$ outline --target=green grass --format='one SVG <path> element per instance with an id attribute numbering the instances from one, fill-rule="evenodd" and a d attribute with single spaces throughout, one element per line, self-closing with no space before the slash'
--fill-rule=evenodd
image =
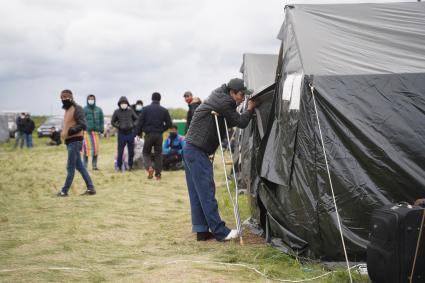
<path id="1" fill-rule="evenodd" d="M 76 174 L 69 198 L 58 198 L 53 195 L 62 187 L 66 174 L 66 146 L 52 147 L 45 146 L 46 138 L 41 139 L 34 137 L 35 148 L 13 150 L 14 140 L 0 146 L 0 282 L 196 282 L 268 282 L 265 278 L 246 268 L 209 263 L 204 261 L 248 265 L 256 268 L 271 278 L 292 279 L 311 278 L 326 272 L 319 265 L 303 264 L 273 248 L 268 247 L 260 238 L 240 246 L 238 242 L 222 243 L 211 241 L 199 243 L 191 232 L 189 204 L 183 171 L 165 172 L 160 182 L 147 180 L 144 171 L 117 173 L 112 170 L 116 144 L 115 138 L 101 140 L 99 163 L 100 171 L 89 171 L 99 193 L 91 198 L 78 195 L 85 190 L 81 175 Z M 233 213 L 226 190 L 221 165 L 216 161 L 215 169 L 218 201 L 222 217 L 230 227 L 235 227 Z M 343 272 L 338 272 L 314 282 L 348 282 L 348 276 Z M 249 216 L 246 196 L 240 196 L 242 221 Z M 367 278 L 356 276 L 355 282 L 368 282 Z"/>

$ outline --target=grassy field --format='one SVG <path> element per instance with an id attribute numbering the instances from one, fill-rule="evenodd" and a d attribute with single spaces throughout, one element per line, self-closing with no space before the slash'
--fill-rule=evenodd
<path id="1" fill-rule="evenodd" d="M 263 240 L 248 233 L 245 246 L 239 246 L 238 242 L 221 243 L 215 241 L 197 242 L 191 231 L 189 205 L 183 172 L 164 172 L 162 181 L 147 180 L 145 172 L 141 170 L 123 173 L 114 172 L 113 165 L 116 143 L 115 138 L 101 140 L 101 151 L 99 161 L 100 171 L 89 171 L 94 181 L 98 195 L 86 197 L 78 195 L 85 189 L 81 176 L 77 173 L 68 198 L 58 198 L 54 195 L 62 187 L 66 174 L 66 146 L 48 147 L 44 145 L 47 139 L 34 138 L 35 145 L 33 149 L 13 150 L 12 141 L 0 146 L 0 282 L 272 282 L 246 267 L 254 267 L 272 278 L 297 280 L 311 278 L 326 273 L 319 265 L 302 265 L 296 260 L 266 245 Z M 227 196 L 221 167 L 215 165 L 219 205 L 223 217 L 230 227 L 234 227 L 234 220 Z M 336 272 L 313 282 L 348 282 L 348 276 L 343 272 Z M 241 200 L 242 220 L 249 216 L 246 198 L 242 196 Z M 356 275 L 355 282 L 369 282 L 366 278 Z"/>

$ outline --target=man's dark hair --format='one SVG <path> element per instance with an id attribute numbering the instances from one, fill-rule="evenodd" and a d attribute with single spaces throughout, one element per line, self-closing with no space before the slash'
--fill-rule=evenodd
<path id="1" fill-rule="evenodd" d="M 161 99 L 161 94 L 157 92 L 154 92 L 152 95 L 152 101 L 160 101 Z"/>
<path id="2" fill-rule="evenodd" d="M 96 98 L 94 94 L 89 94 L 87 97 L 87 99 L 91 97 Z"/>
<path id="3" fill-rule="evenodd" d="M 64 94 L 68 94 L 72 95 L 72 94 L 71 90 L 67 89 L 64 90 L 60 93 Z"/>
<path id="4" fill-rule="evenodd" d="M 171 129 L 176 129 L 177 130 L 178 129 L 177 125 L 173 124 L 170 128 Z"/>
<path id="5" fill-rule="evenodd" d="M 137 99 L 136 104 L 141 104 L 143 107 L 143 101 L 142 100 L 138 100 Z"/>

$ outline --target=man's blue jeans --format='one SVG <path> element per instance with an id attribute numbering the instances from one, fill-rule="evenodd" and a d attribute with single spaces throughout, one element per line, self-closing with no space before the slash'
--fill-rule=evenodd
<path id="1" fill-rule="evenodd" d="M 213 175 L 213 167 L 209 159 L 209 155 L 200 149 L 190 144 L 186 144 L 183 150 L 183 155 L 186 177 L 190 200 L 192 221 L 192 232 L 207 232 L 209 229 L 214 235 L 217 240 L 222 240 L 230 233 L 230 229 L 225 226 L 225 222 L 222 221 L 219 214 L 217 201 L 215 197 L 215 185 Z"/>
<path id="2" fill-rule="evenodd" d="M 68 156 L 67 167 L 67 175 L 65 183 L 61 191 L 67 194 L 69 190 L 74 178 L 75 170 L 76 169 L 80 172 L 85 182 L 88 190 L 94 189 L 94 186 L 86 168 L 84 166 L 81 159 L 80 152 L 82 148 L 83 141 L 76 141 L 67 145 Z"/>
<path id="3" fill-rule="evenodd" d="M 121 167 L 122 169 L 123 159 L 123 154 L 125 146 L 127 145 L 128 153 L 128 164 L 131 169 L 133 165 L 134 151 L 134 134 L 132 133 L 127 134 L 119 133 L 118 134 L 118 148 L 117 165 L 120 171 Z"/>
<path id="4" fill-rule="evenodd" d="M 27 148 L 32 148 L 33 146 L 32 134 L 25 134 L 25 137 Z"/>
<path id="5" fill-rule="evenodd" d="M 23 132 L 18 131 L 15 133 L 15 137 L 16 139 L 14 148 L 18 148 L 17 147 L 19 143 L 20 148 L 22 149 L 24 145 L 25 133 Z"/>

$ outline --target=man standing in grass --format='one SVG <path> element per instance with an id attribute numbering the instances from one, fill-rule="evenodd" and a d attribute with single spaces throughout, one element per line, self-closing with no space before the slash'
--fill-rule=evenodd
<path id="1" fill-rule="evenodd" d="M 134 128 L 138 117 L 132 109 L 126 97 L 123 96 L 119 99 L 118 104 L 119 108 L 115 110 L 111 119 L 111 122 L 114 127 L 118 129 L 118 143 L 117 166 L 117 171 L 123 170 L 123 159 L 124 149 L 127 144 L 128 156 L 128 161 L 129 171 L 131 171 L 133 166 L 134 150 Z"/>
<path id="2" fill-rule="evenodd" d="M 89 157 L 92 157 L 92 170 L 98 170 L 97 164 L 97 160 L 99 151 L 99 137 L 104 131 L 104 117 L 102 109 L 96 105 L 96 99 L 95 95 L 91 94 L 87 98 L 87 104 L 84 110 L 85 118 L 87 122 L 87 129 L 84 133 L 83 153 L 84 155 L 84 165 L 87 169 L 88 162 Z"/>
<path id="3" fill-rule="evenodd" d="M 86 123 L 83 108 L 74 102 L 72 92 L 69 90 L 63 90 L 60 97 L 65 111 L 64 116 L 64 125 L 62 133 L 63 138 L 67 147 L 68 156 L 67 165 L 67 175 L 65 183 L 61 191 L 56 196 L 63 197 L 68 196 L 68 192 L 72 184 L 76 168 L 80 172 L 85 182 L 87 188 L 83 195 L 95 195 L 96 193 L 94 186 L 86 168 L 84 166 L 81 159 L 80 152 L 82 150 L 83 140 L 83 131 L 86 130 Z"/>
<path id="4" fill-rule="evenodd" d="M 15 136 L 16 141 L 14 146 L 15 150 L 18 146 L 19 145 L 21 149 L 22 149 L 24 145 L 25 135 L 24 131 L 25 129 L 24 121 L 25 119 L 25 113 L 23 112 L 16 118 L 16 122 L 17 130 Z"/>
<path id="5" fill-rule="evenodd" d="M 248 101 L 248 107 L 246 112 L 239 114 L 236 110 L 237 106 L 244 100 L 244 93 L 246 90 L 242 79 L 235 78 L 213 91 L 209 97 L 197 108 L 192 119 L 186 138 L 186 144 L 183 150 L 183 157 L 190 202 L 191 207 L 192 225 L 192 231 L 197 233 L 197 241 L 203 241 L 213 238 L 220 241 L 235 239 L 239 236 L 237 230 L 230 230 L 221 219 L 218 210 L 218 205 L 215 196 L 215 187 L 213 175 L 213 167 L 208 156 L 214 154 L 219 145 L 215 119 L 211 112 L 214 111 L 219 114 L 219 121 L 221 138 L 226 136 L 224 124 L 224 117 L 229 127 L 234 127 L 245 128 L 252 117 L 253 111 L 256 105 L 254 101 Z"/>
<path id="6" fill-rule="evenodd" d="M 31 118 L 29 113 L 26 113 L 25 115 L 25 119 L 23 120 L 23 124 L 26 146 L 27 144 L 27 148 L 32 148 L 33 146 L 32 134 L 35 128 L 35 124 L 33 120 Z"/>
<path id="7" fill-rule="evenodd" d="M 152 102 L 149 106 L 144 107 L 139 117 L 136 130 L 136 134 L 143 132 L 145 133 L 145 139 L 143 149 L 143 157 L 146 169 L 148 173 L 148 178 L 152 180 L 154 172 L 156 180 L 161 180 L 162 162 L 162 153 L 163 133 L 172 126 L 171 118 L 168 110 L 160 105 L 161 95 L 157 92 L 152 93 Z M 151 153 L 153 148 L 154 152 L 154 164 L 152 167 Z"/>

